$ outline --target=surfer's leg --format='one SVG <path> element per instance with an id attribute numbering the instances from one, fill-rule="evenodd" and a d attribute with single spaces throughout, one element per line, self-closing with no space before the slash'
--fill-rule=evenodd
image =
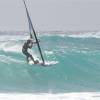
<path id="1" fill-rule="evenodd" d="M 34 63 L 34 59 L 31 54 L 26 51 L 28 50 L 22 50 L 23 54 L 27 57 L 26 58 L 27 63 L 29 63 L 29 59 L 31 59 Z"/>
<path id="2" fill-rule="evenodd" d="M 27 57 L 26 58 L 27 63 L 29 63 L 29 59 L 30 57 L 29 53 L 25 50 L 22 50 L 23 54 Z"/>
<path id="3" fill-rule="evenodd" d="M 23 54 L 26 55 L 26 59 L 28 64 L 30 59 L 36 64 L 40 61 L 35 61 L 31 54 L 26 51 L 24 51 Z"/>
<path id="4" fill-rule="evenodd" d="M 40 62 L 38 60 L 34 60 L 34 59 L 31 54 L 29 54 L 29 58 L 31 58 L 31 60 L 35 63 L 33 64 L 38 64 Z"/>
<path id="5" fill-rule="evenodd" d="M 27 58 L 29 62 L 29 57 L 34 63 L 34 59 L 31 54 L 27 53 Z"/>
<path id="6" fill-rule="evenodd" d="M 29 63 L 29 57 L 27 55 L 26 58 L 27 63 Z"/>
<path id="7" fill-rule="evenodd" d="M 34 59 L 31 54 L 30 57 L 34 63 Z"/>

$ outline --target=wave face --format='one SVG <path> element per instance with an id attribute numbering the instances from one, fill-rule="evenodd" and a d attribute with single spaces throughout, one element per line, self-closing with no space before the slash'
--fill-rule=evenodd
<path id="1" fill-rule="evenodd" d="M 63 33 L 55 34 L 39 34 L 40 43 L 43 53 L 45 59 L 48 64 L 45 68 L 39 65 L 30 65 L 26 63 L 26 61 L 25 57 L 22 53 L 21 51 L 23 43 L 28 39 L 28 36 L 23 34 L 10 35 L 10 33 L 5 35 L 1 35 L 0 38 L 0 91 L 3 92 L 38 92 L 42 93 L 49 92 L 55 92 L 53 93 L 60 92 L 60 93 L 67 92 L 88 92 L 93 91 L 91 92 L 96 92 L 100 91 L 100 39 L 93 36 L 98 36 L 99 38 L 99 32 L 97 33 L 92 32 L 88 34 L 91 34 L 88 38 L 84 35 L 88 33 L 81 34 L 83 33 L 73 34 L 75 33 L 67 34 L 61 34 Z M 33 51 L 30 51 L 35 58 L 40 59 L 36 45 L 35 44 L 32 50 Z"/>

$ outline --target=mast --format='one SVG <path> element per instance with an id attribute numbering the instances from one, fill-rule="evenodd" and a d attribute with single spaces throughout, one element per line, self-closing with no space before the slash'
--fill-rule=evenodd
<path id="1" fill-rule="evenodd" d="M 31 29 L 30 18 L 28 11 L 25 1 L 23 0 L 25 7 L 28 20 L 29 26 L 30 37 L 32 40 L 33 37 L 31 31 L 32 27 Z"/>
<path id="2" fill-rule="evenodd" d="M 37 38 L 36 32 L 35 31 L 30 17 L 29 14 L 25 1 L 26 0 L 23 0 L 25 7 L 28 20 L 30 33 L 30 38 L 33 39 L 33 34 L 32 36 L 31 29 L 33 33 L 36 40 L 37 46 L 42 60 L 43 64 L 45 64 L 45 63 L 41 49 L 39 42 Z"/>

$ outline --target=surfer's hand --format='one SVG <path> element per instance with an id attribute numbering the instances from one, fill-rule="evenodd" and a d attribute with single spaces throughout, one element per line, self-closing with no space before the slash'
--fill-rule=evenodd
<path id="1" fill-rule="evenodd" d="M 37 44 L 35 43 L 40 42 L 39 38 L 38 41 L 33 42 L 33 44 Z"/>

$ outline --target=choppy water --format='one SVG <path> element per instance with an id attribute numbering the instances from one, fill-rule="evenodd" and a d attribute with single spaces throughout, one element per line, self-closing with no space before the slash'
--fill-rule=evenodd
<path id="1" fill-rule="evenodd" d="M 73 33 L 68 34 L 67 32 L 64 34 L 61 33 L 57 34 L 53 34 L 47 33 L 43 34 L 39 34 L 40 43 L 43 53 L 45 59 L 48 66 L 44 67 L 43 67 L 39 65 L 31 65 L 27 64 L 25 60 L 25 56 L 21 53 L 22 46 L 24 42 L 28 39 L 28 35 L 17 34 L 19 35 L 4 34 L 0 35 L 0 92 L 3 93 L 9 92 L 10 93 L 14 92 L 31 93 L 45 93 L 52 97 L 56 93 L 55 95 L 56 97 L 57 95 L 57 100 L 65 100 L 64 96 L 65 97 L 70 99 L 68 100 L 74 100 L 70 97 L 73 95 L 79 96 L 80 98 L 74 99 L 76 100 L 90 100 L 84 97 L 85 93 L 87 98 L 89 94 L 93 95 L 92 94 L 97 98 L 92 100 L 100 100 L 99 96 L 95 95 L 99 95 L 100 89 L 100 33 L 98 32 L 87 32 L 75 34 Z M 40 59 L 36 45 L 35 44 L 32 51 L 30 51 L 33 55 L 34 57 Z M 82 98 L 80 96 L 81 91 L 83 94 L 82 93 Z M 64 97 L 61 96 L 61 99 L 59 95 L 63 95 Z M 0 97 L 3 97 L 1 96 L 5 94 L 1 94 Z M 71 92 L 73 94 L 67 94 Z M 91 97 L 92 99 L 92 96 L 88 97 L 90 98 Z M 40 95 L 40 97 L 42 96 L 44 95 Z M 14 100 L 18 100 L 20 99 L 16 99 Z M 38 100 L 40 100 L 39 97 Z M 52 96 L 51 95 L 52 92 Z"/>

